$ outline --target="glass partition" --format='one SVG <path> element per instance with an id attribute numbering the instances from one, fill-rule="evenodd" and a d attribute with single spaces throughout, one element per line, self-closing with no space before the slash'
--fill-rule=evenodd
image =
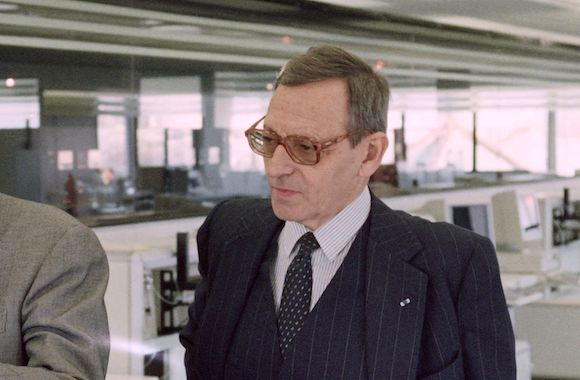
<path id="1" fill-rule="evenodd" d="M 391 145 L 383 159 L 385 179 L 399 172 L 399 188 L 450 185 L 457 173 L 512 171 L 573 175 L 580 167 L 579 162 L 570 159 L 578 144 L 577 123 L 580 107 L 576 52 L 569 49 L 478 32 L 398 18 L 366 12 L 351 12 L 343 9 L 273 4 L 267 9 L 218 10 L 211 5 L 161 9 L 136 1 L 133 6 L 93 1 L 82 10 L 67 3 L 14 6 L 10 11 L 13 17 L 0 27 L 0 75 L 0 192 L 47 203 L 69 210 L 89 224 L 113 223 L 136 216 L 148 218 L 203 214 L 219 200 L 232 197 L 268 196 L 262 158 L 250 151 L 242 131 L 266 113 L 277 73 L 287 59 L 315 44 L 332 43 L 353 51 L 390 80 L 392 91 L 387 133 Z M 31 27 L 42 19 L 50 20 L 50 31 Z M 552 155 L 556 159 L 552 170 L 546 165 Z"/>

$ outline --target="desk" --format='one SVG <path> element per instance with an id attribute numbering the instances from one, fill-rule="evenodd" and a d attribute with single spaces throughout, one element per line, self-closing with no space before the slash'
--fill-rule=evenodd
<path id="1" fill-rule="evenodd" d="M 580 288 L 573 287 L 562 290 L 543 300 L 518 308 L 515 314 L 515 319 L 516 336 L 530 343 L 532 353 L 533 375 L 542 377 L 573 378 L 579 379 L 580 375 L 580 362 L 577 357 L 580 350 Z"/>

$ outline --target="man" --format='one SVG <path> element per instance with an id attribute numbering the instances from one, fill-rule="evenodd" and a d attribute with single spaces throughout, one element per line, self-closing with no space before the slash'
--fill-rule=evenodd
<path id="1" fill-rule="evenodd" d="M 0 193 L 0 379 L 29 380 L 72 379 L 95 380 L 104 379 L 108 362 L 109 346 L 108 323 L 103 299 L 108 279 L 108 265 L 103 251 L 94 234 L 86 227 L 65 213 L 52 207 L 21 200 Z"/>
<path id="2" fill-rule="evenodd" d="M 324 46 L 309 49 L 307 53 L 290 60 L 280 74 L 266 116 L 246 132 L 252 150 L 263 156 L 271 195 L 271 200 L 229 200 L 215 207 L 198 232 L 199 266 L 203 278 L 190 311 L 190 321 L 180 337 L 186 349 L 185 364 L 190 379 L 515 379 L 514 337 L 499 277 L 499 270 L 492 243 L 485 238 L 447 223 L 434 223 L 392 210 L 371 194 L 367 186 L 369 177 L 375 172 L 387 147 L 385 116 L 389 92 L 387 82 L 362 61 L 339 48 Z"/>

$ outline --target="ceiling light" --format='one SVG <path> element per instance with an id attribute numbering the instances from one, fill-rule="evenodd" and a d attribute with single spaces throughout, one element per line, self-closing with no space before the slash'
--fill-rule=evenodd
<path id="1" fill-rule="evenodd" d="M 11 88 L 15 86 L 15 79 L 11 77 L 8 77 L 5 81 L 5 86 Z"/>
<path id="2" fill-rule="evenodd" d="M 193 33 L 196 34 L 201 32 L 201 28 L 196 26 L 190 25 L 175 24 L 171 25 L 166 24 L 162 25 L 152 25 L 150 28 L 153 30 L 167 32 L 189 33 Z"/>
<path id="3" fill-rule="evenodd" d="M 18 5 L 14 4 L 2 3 L 0 3 L 0 12 L 9 11 L 13 11 L 18 9 Z"/>
<path id="4" fill-rule="evenodd" d="M 381 9 L 390 5 L 383 0 L 359 0 L 355 2 L 351 0 L 318 0 L 318 2 L 323 3 L 329 4 L 337 6 L 356 8 L 360 9 L 371 8 L 376 8 Z"/>
<path id="5" fill-rule="evenodd" d="M 141 24 L 148 27 L 156 26 L 162 24 L 162 22 L 158 20 L 150 19 L 146 19 L 141 21 Z"/>
<path id="6" fill-rule="evenodd" d="M 547 5 L 560 7 L 561 8 L 573 10 L 577 11 L 580 10 L 580 0 L 531 0 L 537 3 L 547 4 Z"/>
<path id="7" fill-rule="evenodd" d="M 287 45 L 289 45 L 293 43 L 293 38 L 287 35 L 286 35 L 282 37 L 281 36 L 281 40 L 282 44 Z"/>

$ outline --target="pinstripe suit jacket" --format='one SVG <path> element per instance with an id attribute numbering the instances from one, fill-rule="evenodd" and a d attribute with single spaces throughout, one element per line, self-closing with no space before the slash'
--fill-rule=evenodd
<path id="1" fill-rule="evenodd" d="M 364 346 L 365 356 L 364 370 L 366 379 L 482 379 L 516 379 L 514 336 L 500 281 L 498 264 L 492 244 L 488 239 L 447 223 L 433 223 L 390 209 L 374 196 L 367 225 L 368 236 L 362 249 L 365 259 Z M 198 233 L 199 267 L 203 279 L 196 292 L 196 299 L 189 311 L 190 321 L 181 334 L 181 340 L 186 349 L 185 363 L 189 379 L 223 379 L 228 352 L 247 298 L 265 254 L 284 222 L 275 218 L 268 200 L 236 200 L 222 203 L 214 208 Z M 311 366 L 324 366 L 325 363 L 310 362 Z M 305 366 L 304 362 L 295 362 L 294 366 Z"/>

